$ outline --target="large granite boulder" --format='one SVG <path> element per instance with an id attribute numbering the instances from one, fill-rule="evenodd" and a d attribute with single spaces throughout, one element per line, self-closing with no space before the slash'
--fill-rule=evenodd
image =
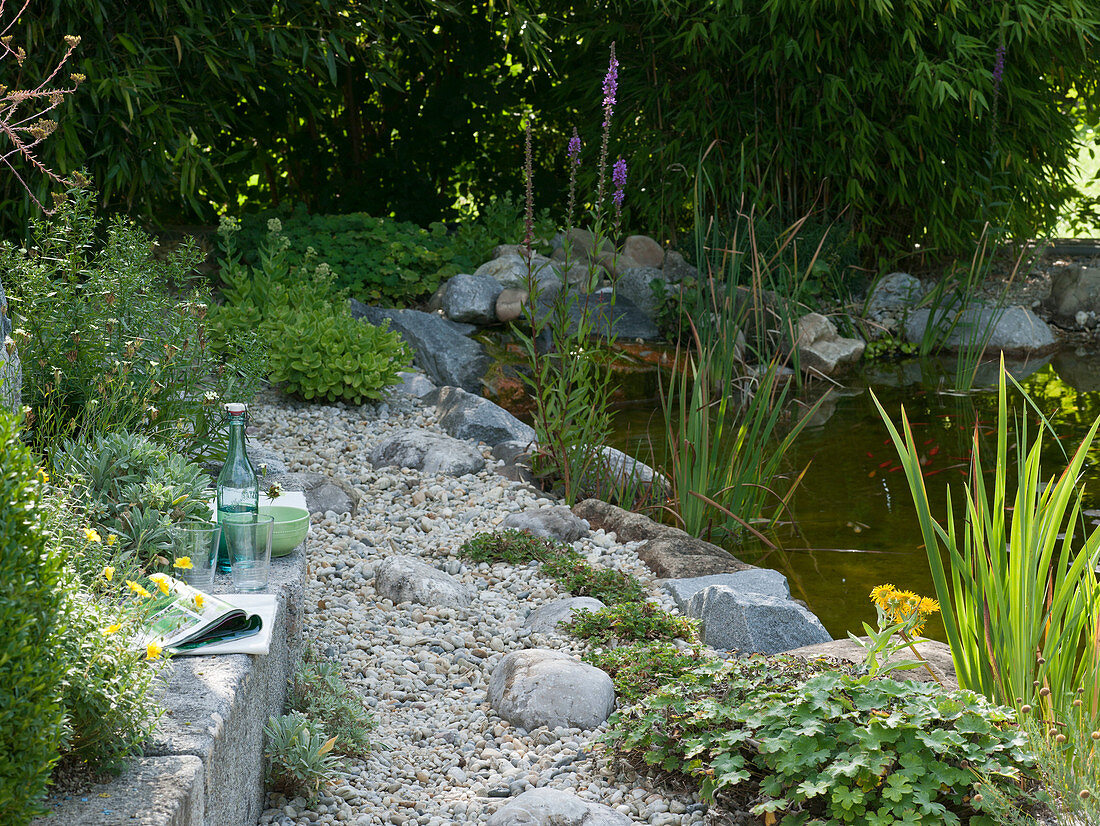
<path id="1" fill-rule="evenodd" d="M 685 611 L 693 596 L 705 588 L 714 585 L 722 585 L 740 593 L 750 593 L 767 595 L 781 599 L 790 599 L 790 591 L 786 577 L 780 572 L 769 569 L 759 568 L 738 572 L 677 579 L 670 579 L 663 582 L 663 587 L 673 599 L 680 610 Z"/>
<path id="2" fill-rule="evenodd" d="M 659 311 L 661 301 L 660 297 L 667 294 L 671 286 L 660 269 L 640 266 L 619 269 L 615 283 L 615 291 L 619 299 L 626 299 L 649 318 L 655 320 Z"/>
<path id="3" fill-rule="evenodd" d="M 614 710 L 615 696 L 612 679 L 603 671 L 557 650 L 545 649 L 530 649 L 507 654 L 494 669 L 489 682 L 488 701 L 495 712 L 511 723 L 529 730 L 542 726 L 591 730 L 602 724 Z"/>
<path id="4" fill-rule="evenodd" d="M 933 311 L 927 308 L 915 310 L 907 318 L 904 327 L 906 338 L 913 343 L 920 343 L 929 324 L 945 330 L 951 328 L 943 343 L 944 348 L 951 350 L 963 349 L 975 341 L 979 342 L 988 334 L 987 352 L 994 354 L 998 352 L 1019 355 L 1048 353 L 1057 347 L 1057 340 L 1049 326 L 1029 309 L 1017 306 L 999 308 L 982 303 L 974 303 L 960 312 L 958 308 L 946 308 Z"/>
<path id="5" fill-rule="evenodd" d="M 483 264 L 475 270 L 474 276 L 492 278 L 504 289 L 517 289 L 526 290 L 529 285 L 529 278 L 533 276 L 540 294 L 552 295 L 561 290 L 563 278 L 569 277 L 561 264 L 538 254 L 532 256 L 530 266 L 523 254 L 504 254 Z"/>
<path id="6" fill-rule="evenodd" d="M 559 623 L 570 621 L 575 613 L 582 610 L 594 613 L 606 607 L 602 601 L 589 597 L 572 597 L 558 600 L 539 607 L 530 613 L 524 623 L 524 628 L 532 632 L 546 634 L 559 632 Z"/>
<path id="7" fill-rule="evenodd" d="M 443 313 L 452 321 L 484 325 L 493 324 L 496 320 L 496 301 L 503 289 L 500 282 L 488 275 L 457 274 L 448 280 L 442 302 Z"/>
<path id="8" fill-rule="evenodd" d="M 623 340 L 639 339 L 649 341 L 660 339 L 660 333 L 655 323 L 631 302 L 624 298 L 613 299 L 610 290 L 601 290 L 591 294 L 574 293 L 570 306 L 570 330 L 575 332 L 586 306 L 594 335 L 607 337 L 610 333 Z M 551 312 L 553 297 L 540 294 L 537 311 L 541 319 Z M 545 349 L 547 341 L 539 341 Z"/>
<path id="9" fill-rule="evenodd" d="M 633 821 L 628 817 L 604 805 L 583 800 L 569 792 L 546 788 L 536 788 L 525 792 L 505 805 L 489 818 L 486 826 L 632 826 Z"/>
<path id="10" fill-rule="evenodd" d="M 354 487 L 344 480 L 326 474 L 313 472 L 282 472 L 268 475 L 261 483 L 261 490 L 274 483 L 278 483 L 284 491 L 299 491 L 303 493 L 307 508 L 311 514 L 323 514 L 330 511 L 340 514 L 346 513 L 355 514 L 361 497 Z"/>
<path id="11" fill-rule="evenodd" d="M 1055 269 L 1051 279 L 1051 292 L 1045 304 L 1054 314 L 1064 321 L 1076 318 L 1078 313 L 1089 313 L 1100 314 L 1100 267 L 1077 265 Z"/>
<path id="12" fill-rule="evenodd" d="M 948 691 L 959 688 L 950 648 L 947 644 L 932 640 L 923 640 L 915 644 L 917 651 L 931 667 L 932 674 L 922 666 L 909 669 L 900 669 L 889 672 L 890 677 L 900 680 L 914 680 L 922 682 L 940 682 Z M 818 659 L 835 660 L 858 666 L 866 661 L 866 648 L 851 639 L 843 639 L 803 647 L 791 650 L 787 654 L 811 662 Z M 887 662 L 918 662 L 917 657 L 907 648 L 888 658 Z M 864 643 L 868 642 L 868 637 L 861 637 Z"/>
<path id="13" fill-rule="evenodd" d="M 418 429 L 403 429 L 391 433 L 376 445 L 369 458 L 374 467 L 393 466 L 418 470 L 429 475 L 459 476 L 476 473 L 484 468 L 485 460 L 480 451 L 470 443 L 445 435 Z"/>
<path id="14" fill-rule="evenodd" d="M 530 445 L 537 439 L 534 429 L 519 420 L 511 413 L 489 400 L 456 387 L 442 387 L 434 396 L 428 395 L 425 400 L 435 402 L 440 418 L 439 424 L 448 433 L 456 438 L 481 441 L 493 446 L 506 441 L 517 441 Z"/>
<path id="15" fill-rule="evenodd" d="M 622 253 L 637 263 L 639 267 L 661 269 L 664 263 L 665 252 L 662 246 L 656 241 L 648 236 L 642 235 L 631 235 L 626 238 L 623 244 Z"/>
<path id="16" fill-rule="evenodd" d="M 777 654 L 805 646 L 831 641 L 830 636 L 815 615 L 794 601 L 761 594 L 739 591 L 724 585 L 711 585 L 697 592 L 689 601 L 685 614 L 700 621 L 700 630 L 703 641 L 715 649 L 750 653 Z"/>
<path id="17" fill-rule="evenodd" d="M 699 274 L 697 268 L 686 261 L 681 253 L 673 250 L 667 250 L 661 268 L 666 279 L 670 283 L 678 283 L 685 279 L 696 279 Z"/>
<path id="18" fill-rule="evenodd" d="M 374 587 L 379 596 L 396 604 L 410 602 L 430 606 L 461 608 L 468 606 L 473 596 L 472 589 L 456 580 L 451 576 L 413 557 L 401 555 L 386 558 L 376 567 Z"/>
<path id="19" fill-rule="evenodd" d="M 912 275 L 902 272 L 893 272 L 876 281 L 869 294 L 865 306 L 865 317 L 882 328 L 891 332 L 896 330 L 900 322 L 920 301 L 927 291 L 922 282 Z"/>
<path id="20" fill-rule="evenodd" d="M 480 343 L 468 338 L 468 334 L 477 328 L 449 321 L 436 314 L 407 309 L 389 309 L 372 307 L 351 299 L 352 315 L 377 326 L 388 320 L 390 328 L 398 332 L 413 349 L 416 363 L 435 384 L 461 387 L 472 392 L 479 392 L 481 378 L 491 365 L 491 359 Z"/>
<path id="21" fill-rule="evenodd" d="M 501 527 L 527 531 L 533 536 L 551 538 L 562 542 L 571 543 L 589 535 L 590 531 L 588 523 L 574 515 L 570 509 L 563 506 L 553 506 L 510 513 L 504 519 Z"/>
<path id="22" fill-rule="evenodd" d="M 423 373 L 418 371 L 400 371 L 397 375 L 401 382 L 390 388 L 390 392 L 397 395 L 405 395 L 417 398 L 423 398 L 437 389 L 435 384 Z"/>
<path id="23" fill-rule="evenodd" d="M 8 307 L 2 282 L 0 280 L 0 408 L 5 408 L 12 412 L 18 412 L 21 407 L 21 395 L 22 371 L 19 357 L 12 334 L 13 330 L 8 311 Z"/>

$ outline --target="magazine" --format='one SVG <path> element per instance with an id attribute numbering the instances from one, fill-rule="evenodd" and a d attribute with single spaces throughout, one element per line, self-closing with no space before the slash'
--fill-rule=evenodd
<path id="1" fill-rule="evenodd" d="M 206 594 L 195 589 L 186 583 L 165 574 L 156 574 L 142 582 L 150 594 L 142 644 L 154 643 L 173 653 L 207 653 L 201 649 L 217 645 L 222 652 L 226 650 L 221 644 L 242 640 L 260 634 L 264 627 L 262 614 L 231 603 L 223 597 Z"/>

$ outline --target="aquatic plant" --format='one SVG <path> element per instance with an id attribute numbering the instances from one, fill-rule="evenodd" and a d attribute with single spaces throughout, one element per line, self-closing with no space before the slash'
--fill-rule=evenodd
<path id="1" fill-rule="evenodd" d="M 961 513 L 956 513 L 949 486 L 946 519 L 939 521 L 932 517 L 917 447 L 903 407 L 900 432 L 876 398 L 875 403 L 899 454 L 914 501 L 959 684 L 1042 720 L 1065 719 L 1072 713 L 1082 713 L 1094 729 L 1100 718 L 1100 591 L 1095 570 L 1100 559 L 1100 528 L 1092 531 L 1078 544 L 1081 509 L 1080 475 L 1100 424 L 1097 418 L 1060 474 L 1048 481 L 1041 467 L 1042 430 L 1054 431 L 1044 417 L 1034 442 L 1028 447 L 1026 418 L 1017 418 L 1015 494 L 1009 497 L 1009 419 L 1005 371 L 1002 357 L 992 489 L 987 488 L 981 441 L 975 427 L 968 484 L 963 487 Z M 1035 407 L 1021 386 L 1012 380 L 1026 402 Z"/>

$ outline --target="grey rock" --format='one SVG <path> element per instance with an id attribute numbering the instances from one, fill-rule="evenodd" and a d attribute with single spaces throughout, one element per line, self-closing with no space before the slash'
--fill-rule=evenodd
<path id="1" fill-rule="evenodd" d="M 1008 354 L 1037 354 L 1049 352 L 1057 347 L 1057 340 L 1049 326 L 1029 309 L 1017 306 L 1000 309 L 983 303 L 975 303 L 962 311 L 958 321 L 944 341 L 944 348 L 951 350 L 962 349 L 975 340 L 980 341 L 988 333 L 987 353 L 994 354 L 999 351 Z M 913 311 L 907 318 L 904 328 L 906 337 L 910 342 L 919 344 L 929 323 L 946 328 L 959 312 L 952 308 L 936 310 L 935 315 L 928 307 Z"/>
<path id="2" fill-rule="evenodd" d="M 831 638 L 815 615 L 794 601 L 760 594 L 742 593 L 723 585 L 711 585 L 697 592 L 688 603 L 685 615 L 700 620 L 703 642 L 717 649 L 751 653 L 776 654 L 809 645 L 831 641 Z"/>
<path id="3" fill-rule="evenodd" d="M 529 730 L 544 725 L 552 729 L 558 727 L 572 727 L 590 730 L 602 724 L 614 709 L 615 697 L 612 681 L 606 673 L 559 651 L 547 649 L 530 649 L 507 654 L 495 668 L 489 681 L 488 702 L 495 712 L 511 723 Z"/>
<path id="4" fill-rule="evenodd" d="M 915 306 L 924 296 L 927 290 L 919 279 L 907 273 L 895 272 L 882 277 L 872 288 L 865 305 L 868 317 L 874 319 L 883 314 L 902 314 Z"/>
<path id="5" fill-rule="evenodd" d="M 681 254 L 673 250 L 669 250 L 665 254 L 662 269 L 667 280 L 671 283 L 678 283 L 686 278 L 697 278 L 699 274 L 697 268 L 687 262 Z"/>
<path id="6" fill-rule="evenodd" d="M 615 448 L 603 445 L 598 452 L 598 458 L 588 472 L 589 476 L 583 479 L 581 483 L 605 490 L 608 484 L 621 488 L 637 486 L 647 491 L 666 492 L 668 484 L 666 479 L 651 467 Z"/>
<path id="7" fill-rule="evenodd" d="M 288 473 L 288 469 L 280 454 L 268 448 L 249 436 L 246 440 L 246 450 L 250 461 L 259 479 L 261 488 L 269 484 L 268 477 L 274 477 Z"/>
<path id="8" fill-rule="evenodd" d="M 1058 269 L 1053 273 L 1051 281 L 1051 291 L 1046 303 L 1053 313 L 1063 319 L 1075 318 L 1078 313 L 1100 312 L 1100 267 L 1077 265 Z"/>
<path id="9" fill-rule="evenodd" d="M 552 538 L 564 542 L 571 543 L 589 535 L 590 531 L 588 523 L 574 515 L 568 507 L 554 506 L 512 513 L 505 517 L 502 527 L 528 531 L 534 536 Z"/>
<path id="10" fill-rule="evenodd" d="M 425 374 L 415 371 L 402 371 L 397 374 L 402 382 L 390 388 L 392 393 L 411 396 L 417 398 L 421 398 L 436 390 L 436 386 Z"/>
<path id="11" fill-rule="evenodd" d="M 739 593 L 753 593 L 771 596 L 781 599 L 790 599 L 790 591 L 786 577 L 780 572 L 769 569 L 753 569 L 740 572 L 667 580 L 663 583 L 663 587 L 683 612 L 693 596 L 704 588 L 714 585 L 724 585 Z"/>
<path id="12" fill-rule="evenodd" d="M 829 319 L 819 313 L 808 313 L 798 321 L 794 346 L 797 350 L 801 369 L 805 370 L 816 371 L 826 376 L 833 376 L 842 368 L 858 361 L 866 347 L 863 341 L 839 336 L 835 326 Z"/>
<path id="13" fill-rule="evenodd" d="M 621 269 L 615 282 L 616 295 L 629 301 L 651 319 L 656 319 L 659 308 L 658 289 L 662 295 L 671 288 L 661 269 L 649 267 L 633 267 Z"/>
<path id="14" fill-rule="evenodd" d="M 518 461 L 523 461 L 529 457 L 529 453 L 533 446 L 531 442 L 520 440 L 509 440 L 496 444 L 492 449 L 492 457 L 508 464 L 514 464 Z"/>
<path id="15" fill-rule="evenodd" d="M 410 602 L 424 605 L 455 608 L 462 608 L 468 606 L 473 596 L 472 589 L 456 580 L 450 575 L 412 557 L 400 555 L 386 558 L 376 567 L 374 586 L 378 595 L 396 604 Z"/>
<path id="16" fill-rule="evenodd" d="M 349 482 L 321 473 L 306 472 L 292 472 L 269 476 L 261 485 L 261 490 L 277 482 L 285 491 L 302 491 L 305 497 L 307 508 L 311 514 L 332 511 L 339 514 L 348 513 L 355 514 L 361 496 Z"/>
<path id="17" fill-rule="evenodd" d="M 940 682 L 948 691 L 959 688 L 950 648 L 947 644 L 932 640 L 924 640 L 916 643 L 917 651 L 931 667 L 933 675 L 922 666 L 910 669 L 901 669 L 889 672 L 889 676 L 898 680 L 916 680 L 922 682 Z M 791 656 L 810 661 L 819 659 L 836 660 L 860 666 L 866 660 L 866 649 L 851 639 L 843 639 L 802 647 L 785 652 Z M 916 662 L 916 659 L 907 648 L 888 658 L 887 662 Z M 860 637 L 865 644 L 868 637 Z"/>
<path id="18" fill-rule="evenodd" d="M 479 391 L 481 378 L 491 364 L 491 359 L 481 344 L 466 337 L 477 328 L 447 320 L 435 314 L 406 309 L 388 309 L 372 307 L 351 299 L 352 315 L 377 326 L 388 321 L 390 328 L 398 332 L 413 349 L 416 363 L 435 384 L 457 386 L 475 392 Z"/>
<path id="19" fill-rule="evenodd" d="M 486 826 L 631 826 L 632 822 L 630 818 L 604 805 L 583 800 L 568 792 L 547 788 L 536 788 L 525 792 L 504 806 L 489 818 Z"/>
<path id="20" fill-rule="evenodd" d="M 468 473 L 476 473 L 484 468 L 485 461 L 478 449 L 467 442 L 445 435 L 419 429 L 403 429 L 390 434 L 377 445 L 368 458 L 375 467 L 392 466 L 416 469 L 430 475 L 462 476 Z"/>
<path id="21" fill-rule="evenodd" d="M 456 387 L 442 387 L 434 397 L 440 417 L 439 424 L 448 433 L 456 438 L 482 441 L 492 446 L 505 441 L 520 441 L 528 444 L 533 443 L 536 437 L 534 429 L 522 422 L 506 410 L 489 400 Z"/>
<path id="22" fill-rule="evenodd" d="M 575 332 L 585 307 L 587 307 L 593 334 L 605 337 L 611 332 L 618 338 L 626 340 L 640 339 L 649 341 L 660 339 L 660 333 L 655 323 L 631 302 L 625 298 L 613 299 L 609 291 L 600 291 L 590 295 L 574 292 L 570 304 L 570 330 Z M 553 297 L 540 295 L 537 310 L 541 319 L 551 312 Z M 546 342 L 540 342 L 544 347 Z"/>
<path id="23" fill-rule="evenodd" d="M 560 632 L 559 623 L 570 621 L 575 613 L 582 610 L 594 613 L 606 607 L 602 601 L 589 597 L 572 597 L 554 601 L 535 609 L 527 618 L 524 623 L 524 628 L 532 632 L 546 634 Z"/>
<path id="24" fill-rule="evenodd" d="M 446 316 L 453 321 L 472 323 L 478 325 L 493 324 L 496 320 L 496 301 L 503 289 L 500 282 L 488 275 L 457 274 L 447 282 L 445 295 L 442 302 L 442 308 Z"/>
<path id="25" fill-rule="evenodd" d="M 540 293 L 552 294 L 561 289 L 562 279 L 559 273 L 560 267 L 548 258 L 537 254 L 532 257 L 530 265 L 521 254 L 507 254 L 486 262 L 475 270 L 474 276 L 493 278 L 503 289 L 527 289 L 530 282 L 529 278 L 533 277 Z"/>
<path id="26" fill-rule="evenodd" d="M 498 320 L 503 323 L 508 323 L 519 319 L 523 314 L 524 308 L 530 295 L 526 290 L 517 288 L 505 288 L 498 297 L 495 307 L 495 313 Z"/>
<path id="27" fill-rule="evenodd" d="M 22 407 L 21 398 L 22 374 L 21 361 L 12 336 L 13 332 L 2 282 L 0 280 L 0 408 L 5 408 L 12 412 L 18 412 Z"/>
<path id="28" fill-rule="evenodd" d="M 648 236 L 642 235 L 631 235 L 626 238 L 623 244 L 622 253 L 635 261 L 640 267 L 651 268 L 660 268 L 664 265 L 665 252 L 661 245 L 656 241 Z"/>

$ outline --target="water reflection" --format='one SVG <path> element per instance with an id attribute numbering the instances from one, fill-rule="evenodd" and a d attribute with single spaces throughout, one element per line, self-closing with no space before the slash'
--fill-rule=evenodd
<path id="1" fill-rule="evenodd" d="M 885 582 L 926 595 L 935 595 L 912 499 L 896 453 L 870 396 L 873 391 L 896 422 L 903 404 L 912 425 L 934 514 L 945 517 L 947 487 L 953 487 L 956 506 L 967 478 L 973 434 L 977 428 L 981 453 L 993 462 L 997 404 L 995 366 L 984 366 L 977 391 L 962 396 L 942 391 L 938 377 L 953 374 L 950 366 L 913 363 L 872 367 L 853 377 L 828 402 L 829 415 L 801 436 L 790 453 L 789 472 L 796 473 L 810 463 L 791 504 L 795 523 L 779 530 L 782 550 L 769 550 L 758 543 L 723 541 L 739 558 L 785 572 L 795 597 L 805 600 L 835 638 L 843 638 L 849 630 L 862 633 L 862 622 L 875 623 L 875 612 L 868 595 L 872 587 Z M 1100 412 L 1100 356 L 1070 353 L 1037 362 L 1013 364 L 1009 367 L 1056 429 L 1061 442 L 1045 437 L 1044 467 L 1049 477 L 1064 466 L 1063 449 L 1071 452 Z M 619 411 L 616 446 L 659 467 L 665 462 L 661 415 L 649 405 Z M 1100 445 L 1089 452 L 1084 481 L 1086 509 L 1100 505 Z M 1014 395 L 1016 419 L 1027 427 L 1029 444 L 1038 430 L 1039 416 Z M 928 623 L 927 635 L 942 638 L 942 625 Z"/>

